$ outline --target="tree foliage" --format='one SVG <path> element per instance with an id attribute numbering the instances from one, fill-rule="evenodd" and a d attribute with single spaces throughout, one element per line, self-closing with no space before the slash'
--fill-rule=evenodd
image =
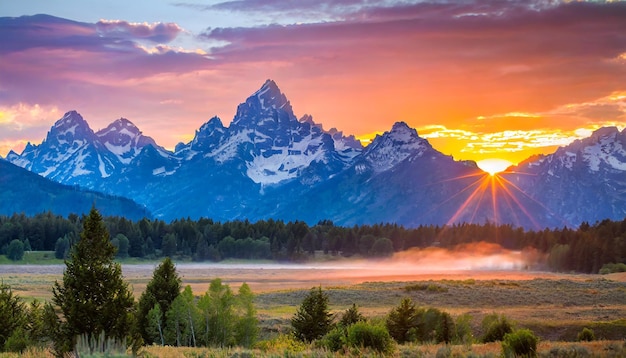
<path id="1" fill-rule="evenodd" d="M 181 280 L 177 272 L 173 262 L 168 256 L 155 268 L 152 278 L 147 285 L 146 289 L 139 299 L 137 314 L 137 328 L 146 343 L 160 343 L 160 341 L 155 339 L 154 335 L 150 335 L 146 329 L 148 326 L 148 314 L 157 304 L 163 316 L 168 312 L 173 302 L 180 293 L 181 289 Z"/>
<path id="2" fill-rule="evenodd" d="M 0 350 L 3 350 L 6 342 L 15 330 L 23 326 L 26 321 L 26 308 L 24 303 L 20 300 L 18 296 L 14 295 L 12 289 L 8 285 L 0 284 L 0 322 L 2 322 L 0 325 Z"/>
<path id="3" fill-rule="evenodd" d="M 239 318 L 235 325 L 235 340 L 237 345 L 245 347 L 251 347 L 256 341 L 258 334 L 258 319 L 256 315 L 256 310 L 254 306 L 254 295 L 249 286 L 244 282 L 240 287 L 236 298 L 237 302 L 237 315 Z"/>
<path id="4" fill-rule="evenodd" d="M 21 241 L 17 239 L 11 241 L 8 247 L 7 252 L 7 256 L 10 260 L 15 261 L 21 261 L 24 255 L 24 243 Z"/>
<path id="5" fill-rule="evenodd" d="M 291 324 L 294 330 L 295 336 L 302 341 L 310 342 L 323 336 L 331 330 L 332 326 L 332 316 L 329 311 L 328 304 L 329 299 L 327 294 L 322 291 L 321 287 L 316 288 L 312 288 L 301 304 L 296 313 L 291 320 Z"/>
<path id="6" fill-rule="evenodd" d="M 353 305 L 344 312 L 341 317 L 340 321 L 340 325 L 344 327 L 347 327 L 351 325 L 361 321 L 365 321 L 365 318 L 358 309 L 358 307 L 353 302 Z"/>
<path id="7" fill-rule="evenodd" d="M 539 340 L 537 336 L 529 329 L 521 329 L 514 332 L 508 333 L 503 337 L 502 345 L 503 351 L 505 357 L 524 357 L 531 358 L 537 356 L 537 344 Z"/>
<path id="8" fill-rule="evenodd" d="M 409 298 L 404 298 L 397 307 L 395 307 L 391 310 L 386 319 L 386 326 L 391 336 L 399 343 L 404 343 L 415 338 L 415 330 L 418 325 L 418 311 L 413 301 Z"/>
<path id="9" fill-rule="evenodd" d="M 222 283 L 221 279 L 217 278 L 211 281 L 208 289 L 198 302 L 198 306 L 200 310 L 203 324 L 202 329 L 200 333 L 203 338 L 203 342 L 208 346 L 224 347 L 233 345 L 235 338 L 235 314 L 234 310 L 235 306 L 235 298 L 229 286 Z"/>
<path id="10" fill-rule="evenodd" d="M 127 284 L 123 279 L 120 264 L 114 262 L 115 250 L 109 239 L 109 234 L 98 211 L 94 207 L 84 220 L 80 240 L 73 246 L 66 264 L 62 283 L 54 282 L 52 303 L 60 310 L 61 315 L 56 321 L 55 327 L 50 327 L 55 333 L 55 348 L 58 355 L 74 350 L 76 336 L 83 335 L 95 337 L 104 332 L 106 337 L 121 341 L 127 338 L 133 321 L 134 298 Z"/>
<path id="11" fill-rule="evenodd" d="M 503 315 L 499 315 L 496 313 L 486 315 L 481 323 L 483 334 L 481 341 L 484 343 L 499 341 L 503 340 L 505 335 L 513 332 L 513 324 Z"/>
<path id="12" fill-rule="evenodd" d="M 626 219 L 619 221 L 603 220 L 592 225 L 584 223 L 578 228 L 562 228 L 531 231 L 509 225 L 480 224 L 426 225 L 415 228 L 407 228 L 394 224 L 381 224 L 346 227 L 336 226 L 331 220 L 324 220 L 312 226 L 300 221 L 262 220 L 252 223 L 246 220 L 219 222 L 204 218 L 196 220 L 180 219 L 167 223 L 159 219 L 132 221 L 122 217 L 106 217 L 105 225 L 113 238 L 118 238 L 119 254 L 125 255 L 119 235 L 124 235 L 128 240 L 128 255 L 132 257 L 181 257 L 198 261 L 209 260 L 213 261 L 231 258 L 250 259 L 270 259 L 299 261 L 307 259 L 323 250 L 327 254 L 349 256 L 356 254 L 373 257 L 387 256 L 397 251 L 415 248 L 425 248 L 436 242 L 441 248 L 452 248 L 458 245 L 476 242 L 476 238 L 513 250 L 532 248 L 547 256 L 549 266 L 556 271 L 596 273 L 606 264 L 626 265 Z M 19 214 L 8 216 L 0 216 L 0 251 L 5 255 L 11 241 L 16 239 L 24 243 L 25 251 L 29 245 L 34 250 L 55 250 L 57 241 L 67 236 L 70 244 L 81 229 L 83 218 L 73 214 L 65 218 L 47 212 L 30 217 Z"/>

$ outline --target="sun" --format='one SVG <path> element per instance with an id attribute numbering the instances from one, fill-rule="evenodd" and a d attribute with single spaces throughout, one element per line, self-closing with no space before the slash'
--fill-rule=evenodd
<path id="1" fill-rule="evenodd" d="M 478 161 L 477 164 L 480 169 L 488 173 L 493 176 L 495 174 L 503 171 L 513 164 L 513 163 L 507 160 L 491 158 L 492 159 L 486 159 Z"/>

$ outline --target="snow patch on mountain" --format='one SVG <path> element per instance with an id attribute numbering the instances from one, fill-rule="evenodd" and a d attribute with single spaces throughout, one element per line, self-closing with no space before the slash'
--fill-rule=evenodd
<path id="1" fill-rule="evenodd" d="M 298 177 L 302 170 L 310 165 L 315 161 L 325 162 L 324 151 L 318 148 L 323 145 L 321 138 L 310 135 L 301 141 L 293 143 L 288 147 L 272 147 L 270 150 L 262 151 L 260 155 L 255 155 L 251 161 L 247 163 L 246 175 L 256 183 L 265 185 L 272 184 L 276 184 L 282 181 L 292 179 Z"/>
<path id="2" fill-rule="evenodd" d="M 422 156 L 425 150 L 431 148 L 426 140 L 419 137 L 415 129 L 410 128 L 405 122 L 398 122 L 393 125 L 392 130 L 376 137 L 366 149 L 363 155 L 371 168 L 376 172 L 382 172 L 390 169 L 410 156 L 417 157 Z"/>

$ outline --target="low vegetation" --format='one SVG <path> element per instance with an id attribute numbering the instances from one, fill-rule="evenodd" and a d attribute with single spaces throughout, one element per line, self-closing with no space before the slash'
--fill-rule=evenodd
<path id="1" fill-rule="evenodd" d="M 21 356 L 99 356 L 118 357 L 139 354 L 143 356 L 227 357 L 276 356 L 302 357 L 333 356 L 515 357 L 626 356 L 626 304 L 626 285 L 594 276 L 587 279 L 481 280 L 469 279 L 410 282 L 375 282 L 324 288 L 320 285 L 309 290 L 276 290 L 254 294 L 246 283 L 241 283 L 235 292 L 219 278 L 211 278 L 201 292 L 184 281 L 195 282 L 193 277 L 181 278 L 172 260 L 166 256 L 156 268 L 137 301 L 118 261 L 120 250 L 132 251 L 133 241 L 118 234 L 111 239 L 104 220 L 94 208 L 89 215 L 80 219 L 82 231 L 58 239 L 52 256 L 63 257 L 66 266 L 61 279 L 48 286 L 49 300 L 44 303 L 32 298 L 28 302 L 15 293 L 14 287 L 23 288 L 24 282 L 10 275 L 0 285 L 0 351 Z M 371 247 L 377 242 L 389 252 L 394 240 L 384 241 L 372 234 L 365 241 L 356 241 L 355 249 L 363 256 L 376 256 Z M 4 249 L 13 255 L 31 243 L 19 240 Z M 163 246 L 173 254 L 178 253 L 177 243 L 169 236 Z M 288 231 L 301 229 L 304 236 L 312 233 L 306 225 L 292 223 Z M 274 253 L 274 241 L 262 239 L 270 245 L 270 253 Z M 587 233 L 607 223 L 585 228 Z M 565 249 L 560 246 L 556 255 L 562 255 Z M 239 246 L 237 239 L 225 241 Z M 325 222 L 330 231 L 337 228 Z M 565 340 L 570 344 L 553 343 Z"/>

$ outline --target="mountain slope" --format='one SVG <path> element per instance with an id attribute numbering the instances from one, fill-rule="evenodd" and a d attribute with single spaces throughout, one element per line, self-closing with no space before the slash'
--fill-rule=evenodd
<path id="1" fill-rule="evenodd" d="M 560 220 L 551 226 L 565 225 L 578 226 L 582 221 L 593 222 L 606 219 L 622 220 L 626 215 L 626 129 L 621 132 L 615 127 L 607 127 L 596 130 L 590 137 L 576 141 L 567 146 L 559 148 L 554 154 L 531 158 L 510 169 L 510 172 L 503 175 L 535 201 L 539 203 Z"/>
<path id="2" fill-rule="evenodd" d="M 478 169 L 474 162 L 458 161 L 437 151 L 405 123 L 399 122 L 365 148 L 352 136 L 345 136 L 335 129 L 325 130 L 308 115 L 297 118 L 289 101 L 273 81 L 269 80 L 238 106 L 236 114 L 227 128 L 218 117 L 213 117 L 199 128 L 190 142 L 177 144 L 175 152 L 167 151 L 123 117 L 95 134 L 77 112 L 69 112 L 52 127 L 45 140 L 39 145 L 28 145 L 21 154 L 10 153 L 6 160 L 56 181 L 129 198 L 147 207 L 155 216 L 168 220 L 183 217 L 210 217 L 216 220 L 265 219 L 303 220 L 313 223 L 327 218 L 344 225 L 390 222 L 406 225 L 496 222 L 536 229 L 560 226 L 577 226 L 583 221 L 594 221 L 608 218 L 621 220 L 626 214 L 626 132 L 604 127 L 589 138 L 575 142 L 551 155 L 530 159 L 507 172 L 492 177 Z"/>
<path id="3" fill-rule="evenodd" d="M 0 215 L 11 215 L 15 213 L 24 213 L 28 215 L 34 215 L 38 213 L 50 211 L 63 216 L 73 213 L 80 214 L 88 212 L 94 204 L 103 215 L 111 215 L 124 216 L 130 219 L 137 220 L 144 217 L 151 217 L 150 211 L 128 199 L 106 195 L 91 191 L 87 191 L 54 182 L 8 162 L 0 158 Z"/>

